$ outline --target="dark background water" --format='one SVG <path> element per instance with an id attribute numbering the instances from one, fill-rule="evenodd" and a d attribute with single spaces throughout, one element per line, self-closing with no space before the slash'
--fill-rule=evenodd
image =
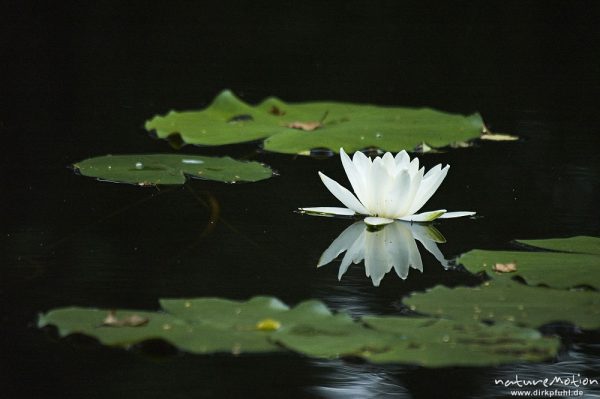
<path id="1" fill-rule="evenodd" d="M 36 314 L 54 307 L 72 305 L 156 309 L 158 297 L 211 296 L 245 299 L 256 294 L 276 295 L 291 305 L 307 298 L 319 298 L 333 308 L 357 315 L 399 313 L 403 295 L 440 284 L 454 285 L 471 281 L 464 273 L 443 270 L 430 255 L 424 255 L 424 274 L 413 271 L 405 282 L 390 273 L 376 289 L 357 264 L 338 282 L 336 264 L 314 268 L 321 253 L 349 223 L 344 220 L 305 217 L 292 212 L 298 206 L 336 205 L 315 174 L 318 169 L 344 182 L 338 157 L 321 160 L 258 152 L 254 144 L 215 149 L 184 147 L 186 154 L 224 154 L 267 162 L 282 175 L 260 183 L 230 185 L 195 180 L 182 187 L 156 189 L 101 183 L 75 175 L 66 166 L 87 157 L 112 153 L 174 152 L 166 142 L 150 139 L 142 128 L 144 120 L 170 109 L 195 109 L 205 106 L 221 90 L 228 87 L 251 104 L 273 94 L 287 101 L 331 100 L 432 107 L 462 113 L 480 111 L 491 130 L 521 135 L 517 143 L 482 143 L 478 147 L 422 156 L 428 167 L 440 162 L 452 164 L 450 175 L 426 208 L 475 209 L 482 218 L 445 221 L 437 226 L 449 241 L 440 247 L 448 259 L 473 248 L 508 248 L 512 239 L 600 234 L 600 162 L 597 155 L 599 75 L 597 33 L 598 7 L 595 2 L 507 2 L 482 6 L 464 3 L 437 5 L 400 2 L 192 2 L 164 4 L 101 2 L 95 4 L 22 2 L 7 6 L 1 16 L 3 65 L 2 108 L 2 225 L 0 390 L 5 397 L 203 397 L 496 397 L 507 393 L 493 387 L 493 377 L 520 374 L 540 377 L 558 371 L 600 376 L 598 340 L 594 334 L 566 334 L 564 351 L 557 360 L 537 365 L 514 365 L 497 368 L 427 370 L 411 367 L 384 367 L 313 360 L 294 355 L 227 357 L 178 355 L 153 357 L 71 339 L 57 339 L 55 334 L 35 328 Z M 208 228 L 207 199 L 219 204 L 220 220 L 213 228 Z"/>

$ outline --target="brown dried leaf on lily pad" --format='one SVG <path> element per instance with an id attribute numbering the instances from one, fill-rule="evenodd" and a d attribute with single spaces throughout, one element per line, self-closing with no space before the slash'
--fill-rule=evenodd
<path id="1" fill-rule="evenodd" d="M 296 121 L 284 125 L 287 126 L 285 127 L 307 131 L 313 131 L 323 126 L 321 122 L 319 121 L 313 121 L 305 122 Z"/>
<path id="2" fill-rule="evenodd" d="M 516 263 L 514 262 L 510 262 L 512 263 L 507 263 L 505 264 L 501 263 L 497 263 L 493 265 L 493 270 L 499 273 L 507 273 L 516 272 L 517 270 Z"/>
<path id="3" fill-rule="evenodd" d="M 323 124 L 328 115 L 329 111 L 326 111 L 320 121 L 306 121 L 308 122 L 297 121 L 286 124 L 284 126 L 295 129 L 306 131 L 313 131 L 323 126 Z"/>
<path id="4" fill-rule="evenodd" d="M 149 319 L 135 314 L 119 319 L 116 315 L 116 311 L 111 310 L 103 321 L 102 326 L 115 327 L 138 327 L 146 325 L 149 321 Z"/>

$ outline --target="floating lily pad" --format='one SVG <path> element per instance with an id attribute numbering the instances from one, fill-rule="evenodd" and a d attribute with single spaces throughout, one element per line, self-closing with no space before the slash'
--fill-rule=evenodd
<path id="1" fill-rule="evenodd" d="M 559 346 L 559 339 L 543 337 L 538 331 L 510 325 L 488 326 L 478 322 L 458 322 L 429 318 L 391 317 L 366 317 L 361 320 L 370 328 L 364 328 L 360 325 L 348 326 L 341 325 L 337 328 L 333 328 L 329 325 L 324 329 L 313 330 L 293 329 L 273 334 L 272 339 L 284 346 L 295 351 L 317 357 L 333 358 L 341 356 L 352 356 L 361 357 L 375 363 L 391 363 L 414 364 L 428 367 L 493 365 L 521 361 L 542 361 L 555 355 Z"/>
<path id="2" fill-rule="evenodd" d="M 540 361 L 554 357 L 561 343 L 556 337 L 544 337 L 536 330 L 519 327 L 505 323 L 491 326 L 476 322 L 460 322 L 449 320 L 425 318 L 391 317 L 366 317 L 362 320 L 370 327 L 378 331 L 391 334 L 395 337 L 387 351 L 367 353 L 363 354 L 369 361 L 377 363 L 404 363 L 417 364 L 428 367 L 463 366 L 478 366 L 499 364 L 520 361 Z"/>
<path id="3" fill-rule="evenodd" d="M 568 322 L 585 329 L 591 330 L 600 328 L 600 293 L 588 291 L 572 291 L 539 287 L 533 287 L 518 283 L 509 279 L 497 278 L 477 287 L 463 287 L 449 288 L 442 286 L 437 286 L 426 292 L 414 294 L 404 301 L 412 310 L 429 315 L 463 321 L 511 322 L 522 326 L 537 327 L 554 322 Z"/>
<path id="4" fill-rule="evenodd" d="M 281 345 L 289 349 L 309 356 L 325 358 L 335 358 L 352 356 L 363 357 L 367 353 L 387 351 L 393 338 L 387 334 L 383 334 L 367 328 L 360 324 L 353 321 L 345 314 L 337 314 L 331 316 L 327 323 L 322 323 L 317 320 L 309 325 L 301 324 L 288 329 L 282 329 L 273 334 L 271 339 Z"/>
<path id="5" fill-rule="evenodd" d="M 448 113 L 426 108 L 405 108 L 334 102 L 320 102 L 288 104 L 272 96 L 255 107 L 245 103 L 228 90 L 220 93 L 205 110 L 180 112 L 172 111 L 163 116 L 156 116 L 146 122 L 145 127 L 148 131 L 155 131 L 158 137 L 163 138 L 178 134 L 184 142 L 191 144 L 210 145 L 219 145 L 246 142 L 265 139 L 263 148 L 275 152 L 308 155 L 312 149 L 328 149 L 337 153 L 342 146 L 347 152 L 373 147 L 388 151 L 397 152 L 403 149 L 412 149 L 424 143 L 433 147 L 441 147 L 477 138 L 485 129 L 479 113 L 468 116 Z"/>
<path id="6" fill-rule="evenodd" d="M 109 155 L 87 159 L 73 165 L 75 170 L 85 176 L 94 177 L 100 180 L 141 185 L 172 185 L 185 183 L 187 177 L 232 183 L 239 182 L 253 182 L 263 180 L 272 176 L 272 169 L 258 162 L 247 162 L 235 160 L 229 157 L 212 157 L 170 154 L 140 154 L 138 155 Z"/>
<path id="7" fill-rule="evenodd" d="M 575 237 L 566 239 L 536 240 L 523 240 L 519 242 L 529 245 L 559 252 L 503 251 L 495 251 L 473 250 L 461 256 L 458 261 L 473 273 L 483 271 L 497 278 L 509 278 L 515 276 L 521 276 L 529 285 L 537 285 L 542 284 L 557 288 L 568 288 L 580 286 L 590 286 L 596 289 L 600 289 L 600 239 L 593 237 Z M 501 273 L 494 271 L 497 264 L 513 264 L 516 271 L 509 273 Z"/>
<path id="8" fill-rule="evenodd" d="M 215 298 L 183 299 L 179 300 L 165 299 L 160 301 L 164 312 L 140 312 L 129 310 L 121 310 L 114 313 L 108 310 L 77 308 L 73 307 L 57 309 L 40 316 L 38 326 L 56 325 L 61 336 L 77 333 L 89 335 L 96 338 L 103 344 L 117 346 L 128 346 L 132 344 L 154 339 L 162 339 L 183 350 L 193 353 L 229 352 L 236 354 L 248 352 L 269 352 L 282 350 L 268 338 L 277 331 L 317 331 L 314 337 L 318 343 L 320 334 L 356 327 L 361 328 L 346 314 L 333 315 L 322 302 L 312 300 L 303 302 L 291 309 L 277 299 L 270 297 L 255 297 L 246 302 L 241 302 Z M 147 323 L 135 327 L 107 325 L 103 322 L 109 316 L 123 319 L 133 316 L 147 320 Z"/>
<path id="9" fill-rule="evenodd" d="M 518 240 L 518 242 L 535 247 L 556 251 L 565 252 L 600 255 L 600 238 L 587 236 L 575 236 L 577 237 L 551 239 L 531 240 Z"/>
<path id="10" fill-rule="evenodd" d="M 72 307 L 56 309 L 40 316 L 38 326 L 55 325 L 62 336 L 78 333 L 96 337 L 102 344 L 125 347 L 149 340 L 160 339 L 190 353 L 252 353 L 273 352 L 288 349 L 310 356 L 328 358 L 356 356 L 380 363 L 407 363 L 435 367 L 450 365 L 486 365 L 517 361 L 538 361 L 553 356 L 558 346 L 556 341 L 543 338 L 535 331 L 512 326 L 488 327 L 476 321 L 460 322 L 441 321 L 436 319 L 412 319 L 403 317 L 365 318 L 363 322 L 354 320 L 345 313 L 334 314 L 321 302 L 314 300 L 305 301 L 291 309 L 274 297 L 256 297 L 244 302 L 233 301 L 216 298 L 180 299 L 160 300 L 163 311 L 149 312 L 126 310 L 113 311 Z"/>
<path id="11" fill-rule="evenodd" d="M 43 326 L 51 324 L 57 326 L 61 336 L 77 333 L 88 335 L 97 339 L 105 345 L 127 347 L 131 345 L 150 340 L 161 339 L 183 350 L 193 353 L 205 353 L 226 352 L 238 354 L 244 352 L 267 352 L 278 351 L 277 347 L 269 343 L 261 332 L 255 329 L 251 329 L 247 331 L 237 331 L 233 329 L 226 331 L 205 323 L 190 323 L 172 315 L 156 312 L 144 312 L 125 310 L 120 310 L 115 313 L 119 317 L 126 317 L 134 315 L 147 318 L 149 322 L 145 325 L 137 327 L 122 327 L 104 326 L 103 321 L 107 314 L 107 310 L 81 308 L 63 308 L 54 310 L 40 317 L 38 325 Z"/>

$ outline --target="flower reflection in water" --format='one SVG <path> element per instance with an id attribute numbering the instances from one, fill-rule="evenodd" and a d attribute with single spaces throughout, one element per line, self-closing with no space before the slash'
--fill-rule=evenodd
<path id="1" fill-rule="evenodd" d="M 439 249 L 436 243 L 444 243 L 445 239 L 441 233 L 431 225 L 412 223 L 397 221 L 386 225 L 375 227 L 368 225 L 362 221 L 355 223 L 343 231 L 322 254 L 317 267 L 321 267 L 331 262 L 343 252 L 346 252 L 342 260 L 338 275 L 339 280 L 352 263 L 357 264 L 364 260 L 366 276 L 371 278 L 374 286 L 378 286 L 386 273 L 393 269 L 400 278 L 406 279 L 411 267 L 422 272 L 423 265 L 420 253 L 415 240 L 417 240 L 446 268 L 450 265 Z"/>

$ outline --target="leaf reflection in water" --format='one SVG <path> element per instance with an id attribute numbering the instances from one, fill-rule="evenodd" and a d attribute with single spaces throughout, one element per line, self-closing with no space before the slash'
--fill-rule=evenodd
<path id="1" fill-rule="evenodd" d="M 393 268 L 400 278 L 406 279 L 411 267 L 423 272 L 423 265 L 420 253 L 415 240 L 419 241 L 427 251 L 431 253 L 441 264 L 446 269 L 450 265 L 436 244 L 446 242 L 442 234 L 431 225 L 397 221 L 374 229 L 362 221 L 358 221 L 343 231 L 322 254 L 317 267 L 321 267 L 331 262 L 338 257 L 341 253 L 346 252 L 342 260 L 338 275 L 340 280 L 352 263 L 357 264 L 364 260 L 366 276 L 371 278 L 374 286 L 379 286 L 385 274 Z"/>

